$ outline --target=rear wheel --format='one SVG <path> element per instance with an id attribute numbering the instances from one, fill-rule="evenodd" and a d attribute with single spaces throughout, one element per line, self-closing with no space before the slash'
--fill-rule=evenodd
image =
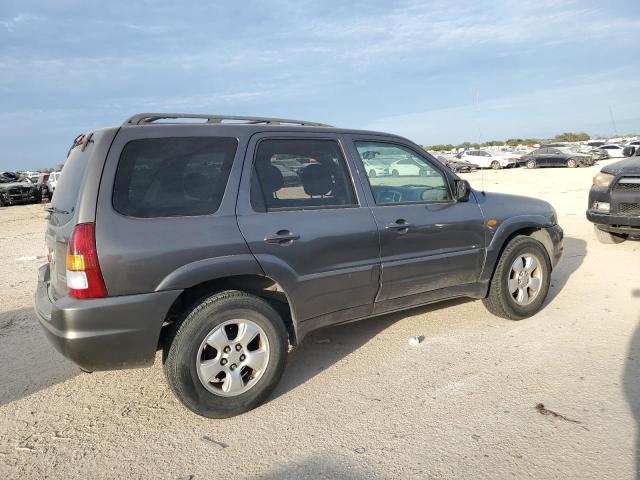
<path id="1" fill-rule="evenodd" d="M 260 405 L 274 389 L 282 375 L 286 361 L 288 342 L 287 332 L 280 316 L 269 304 L 260 298 L 240 291 L 225 291 L 206 298 L 196 305 L 174 329 L 165 352 L 164 370 L 169 386 L 178 399 L 188 408 L 199 415 L 211 418 L 225 418 L 241 414 Z"/>
<path id="2" fill-rule="evenodd" d="M 497 161 L 492 161 L 491 164 L 491 168 L 495 170 L 500 169 L 501 167 L 500 163 Z"/>
<path id="3" fill-rule="evenodd" d="M 599 228 L 597 225 L 594 225 L 594 229 L 596 236 L 600 243 L 607 244 L 618 244 L 623 242 L 628 239 L 628 234 L 620 234 L 608 232 Z"/>
<path id="4" fill-rule="evenodd" d="M 541 243 L 527 236 L 517 236 L 506 246 L 498 262 L 490 284 L 488 296 L 483 301 L 485 307 L 496 316 L 514 320 L 530 317 L 539 311 L 547 295 L 550 283 L 551 264 L 547 251 Z"/>
<path id="5" fill-rule="evenodd" d="M 526 167 L 530 169 L 536 168 L 537 165 L 535 160 L 531 159 L 526 162 Z"/>

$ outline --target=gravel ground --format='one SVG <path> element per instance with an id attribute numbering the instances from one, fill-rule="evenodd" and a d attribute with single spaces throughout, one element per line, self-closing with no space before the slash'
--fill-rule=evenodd
<path id="1" fill-rule="evenodd" d="M 475 172 L 466 176 L 476 188 L 536 196 L 553 202 L 565 232 L 565 255 L 553 275 L 551 292 L 542 312 L 530 319 L 514 323 L 491 316 L 478 301 L 459 300 L 318 331 L 292 353 L 282 382 L 265 406 L 230 420 L 206 420 L 188 412 L 173 398 L 164 381 L 160 359 L 149 369 L 84 374 L 49 347 L 31 308 L 37 268 L 44 260 L 44 207 L 37 205 L 0 208 L 0 478 L 161 478 L 165 479 L 262 478 L 447 478 L 636 479 L 640 409 L 640 240 L 616 245 L 600 245 L 584 215 L 590 179 L 599 167 L 580 169 L 548 169 Z M 410 336 L 426 337 L 417 347 L 408 344 Z"/>

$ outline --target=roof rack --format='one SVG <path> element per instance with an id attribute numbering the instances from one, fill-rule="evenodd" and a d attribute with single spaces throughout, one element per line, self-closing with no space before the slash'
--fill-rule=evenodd
<path id="1" fill-rule="evenodd" d="M 123 126 L 132 125 L 142 125 L 154 123 L 158 120 L 169 119 L 206 119 L 206 123 L 217 124 L 227 123 L 254 124 L 287 125 L 293 125 L 323 127 L 332 127 L 330 125 L 314 122 L 286 119 L 263 117 L 236 116 L 224 115 L 192 114 L 160 113 L 141 113 L 128 118 L 123 124 Z"/>

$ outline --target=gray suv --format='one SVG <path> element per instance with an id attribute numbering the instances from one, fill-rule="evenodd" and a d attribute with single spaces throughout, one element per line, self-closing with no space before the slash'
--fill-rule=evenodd
<path id="1" fill-rule="evenodd" d="M 542 306 L 550 284 L 551 272 L 561 256 L 563 234 L 552 205 L 537 199 L 475 191 L 440 162 L 411 141 L 391 134 L 342 129 L 311 122 L 265 118 L 204 115 L 138 114 L 119 127 L 94 130 L 71 150 L 54 195 L 45 233 L 50 262 L 40 268 L 34 307 L 49 339 L 60 352 L 87 371 L 150 366 L 161 348 L 167 381 L 177 398 L 191 410 L 206 417 L 219 418 L 240 414 L 263 403 L 282 375 L 289 347 L 299 344 L 308 332 L 322 327 L 375 316 L 455 297 L 479 298 L 494 315 L 516 320 L 534 315 Z M 362 159 L 365 153 L 422 166 L 391 176 L 369 176 Z"/>

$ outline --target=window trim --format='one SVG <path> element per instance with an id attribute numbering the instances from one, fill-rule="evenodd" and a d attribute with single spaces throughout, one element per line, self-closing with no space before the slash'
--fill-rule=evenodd
<path id="1" fill-rule="evenodd" d="M 140 221 L 167 220 L 190 218 L 201 218 L 214 216 L 219 214 L 224 202 L 225 197 L 228 193 L 234 166 L 237 161 L 238 154 L 240 149 L 240 142 L 238 137 L 234 136 L 210 135 L 177 135 L 173 136 L 163 136 L 141 137 L 132 138 L 125 141 L 117 154 L 117 160 L 113 174 L 113 179 L 110 186 L 111 210 L 117 215 L 124 218 Z M 230 168 L 219 205 L 213 212 L 193 215 L 161 215 L 149 217 L 143 217 L 132 215 L 122 212 L 116 208 L 115 201 L 115 183 L 118 173 L 123 152 L 127 145 L 135 141 L 148 140 L 183 139 L 185 138 L 194 139 L 206 138 L 207 139 L 216 138 L 233 140 L 235 143 L 235 149 L 232 156 Z"/>
<path id="2" fill-rule="evenodd" d="M 299 211 L 308 211 L 329 210 L 355 208 L 360 208 L 362 204 L 358 195 L 353 176 L 349 165 L 344 147 L 339 139 L 331 137 L 288 136 L 262 136 L 256 142 L 253 149 L 249 173 L 248 186 L 249 184 L 248 199 L 249 207 L 253 213 L 267 214 L 272 213 Z M 255 170 L 254 168 L 258 151 L 262 142 L 270 140 L 305 141 L 329 141 L 337 144 L 339 150 L 342 156 L 343 166 L 346 171 L 348 181 L 352 191 L 355 203 L 346 205 L 311 206 L 293 207 L 286 207 L 268 208 L 264 198 L 265 211 L 257 210 L 251 199 L 251 187 Z M 261 184 L 260 186 L 260 193 L 264 196 Z"/>
<path id="3" fill-rule="evenodd" d="M 419 152 L 411 146 L 386 140 L 377 140 L 365 139 L 354 137 L 352 140 L 355 152 L 357 156 L 357 160 L 363 166 L 363 162 L 357 146 L 358 143 L 370 143 L 385 144 L 403 148 L 412 152 L 420 158 L 422 158 L 437 171 L 441 174 L 445 182 L 450 198 L 450 200 L 428 201 L 426 200 L 382 203 L 377 203 L 368 174 L 363 168 L 363 174 L 369 187 L 373 203 L 372 207 L 384 207 L 406 205 L 447 205 L 457 203 L 454 198 L 451 186 L 451 178 L 440 166 L 433 162 L 427 157 Z"/>

